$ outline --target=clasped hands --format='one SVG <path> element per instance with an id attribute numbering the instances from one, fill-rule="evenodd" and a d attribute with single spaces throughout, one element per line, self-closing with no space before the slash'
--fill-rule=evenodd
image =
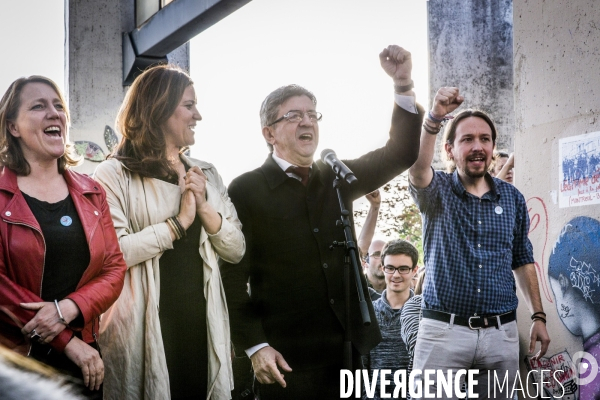
<path id="1" fill-rule="evenodd" d="M 204 207 L 208 204 L 206 200 L 206 187 L 207 177 L 198 166 L 192 166 L 186 173 L 184 180 L 184 189 L 181 200 L 180 211 L 177 217 L 184 228 L 187 230 L 194 221 L 196 214 L 201 215 L 203 207 Z"/>
<path id="2" fill-rule="evenodd" d="M 22 308 L 33 311 L 37 311 L 35 316 L 26 324 L 22 327 L 21 332 L 25 335 L 29 335 L 31 339 L 37 339 L 38 343 L 46 344 L 50 342 L 65 329 L 66 325 L 73 320 L 79 315 L 79 310 L 76 304 L 71 299 L 63 299 L 58 303 L 64 318 L 64 323 L 59 314 L 58 310 L 53 302 L 43 302 L 23 303 L 19 304 Z"/>

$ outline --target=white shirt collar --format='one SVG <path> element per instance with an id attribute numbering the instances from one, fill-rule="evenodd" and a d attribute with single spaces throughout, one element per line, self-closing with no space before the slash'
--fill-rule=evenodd
<path id="1" fill-rule="evenodd" d="M 280 167 L 284 171 L 286 171 L 290 166 L 294 166 L 296 165 L 292 164 L 285 160 L 281 158 L 279 158 L 273 151 L 272 155 L 273 159 Z"/>
<path id="2" fill-rule="evenodd" d="M 273 159 L 280 167 L 284 171 L 285 171 L 291 166 L 297 167 L 297 165 L 291 163 L 279 157 L 273 151 L 272 155 Z M 312 170 L 312 164 L 309 168 Z"/>
<path id="3" fill-rule="evenodd" d="M 301 178 L 297 175 L 291 172 L 287 172 L 287 170 L 290 166 L 294 166 L 297 167 L 297 166 L 279 157 L 273 151 L 272 155 L 273 159 L 284 172 L 290 177 L 292 177 L 296 179 L 301 180 Z M 310 167 L 310 171 L 312 172 L 312 164 Z"/>

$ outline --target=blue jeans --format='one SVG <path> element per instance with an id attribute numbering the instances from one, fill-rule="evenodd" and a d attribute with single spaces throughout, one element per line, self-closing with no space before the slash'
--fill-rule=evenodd
<path id="1" fill-rule="evenodd" d="M 474 381 L 473 391 L 479 395 L 478 399 L 512 399 L 512 387 L 519 369 L 519 339 L 516 321 L 502 325 L 498 328 L 490 328 L 474 330 L 464 326 L 423 318 L 420 323 L 414 355 L 413 371 L 441 370 L 446 378 L 449 370 L 454 378 L 458 370 L 476 369 L 480 372 L 474 376 Z M 436 398 L 447 399 L 458 399 L 457 394 L 453 383 L 450 396 L 446 396 L 446 391 L 441 390 L 441 397 L 437 395 L 437 384 L 436 375 L 432 375 L 434 384 L 429 390 Z M 497 382 L 502 382 L 501 386 L 495 383 L 495 375 Z M 460 381 L 465 382 L 464 374 Z M 423 397 L 412 397 L 415 399 Z"/>

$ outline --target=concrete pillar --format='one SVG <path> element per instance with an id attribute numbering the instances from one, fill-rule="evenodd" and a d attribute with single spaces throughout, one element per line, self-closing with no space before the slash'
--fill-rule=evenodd
<path id="1" fill-rule="evenodd" d="M 69 105 L 72 117 L 71 137 L 72 141 L 89 141 L 87 158 L 99 159 L 109 151 L 104 138 L 105 129 L 107 125 L 113 128 L 116 115 L 126 91 L 122 84 L 122 33 L 132 30 L 135 24 L 133 1 L 123 0 L 66 1 L 67 34 L 66 39 L 66 56 L 67 74 L 66 81 Z M 92 173 L 98 163 L 87 160 L 78 170 L 84 173 Z M 80 144 L 77 149 L 84 149 L 87 144 Z"/>
<path id="2" fill-rule="evenodd" d="M 190 74 L 190 46 L 189 41 L 172 52 L 167 55 L 167 59 L 169 63 L 177 65 Z"/>
<path id="3" fill-rule="evenodd" d="M 593 133 L 600 131 L 600 75 L 597 70 L 600 63 L 600 9 L 596 0 L 558 0 L 550 2 L 538 0 L 534 1 L 518 1 L 514 3 L 514 73 L 516 134 L 515 139 L 515 183 L 527 200 L 532 224 L 530 234 L 538 267 L 539 279 L 544 309 L 547 314 L 547 327 L 552 339 L 548 355 L 553 355 L 566 351 L 571 359 L 575 353 L 586 349 L 589 337 L 600 330 L 600 302 L 596 295 L 600 293 L 600 259 L 598 249 L 600 238 L 598 226 L 582 224 L 575 217 L 591 218 L 600 221 L 600 170 L 598 165 L 591 169 L 592 161 L 587 164 L 587 181 L 582 175 L 566 177 L 561 170 L 564 160 L 576 155 L 585 158 L 600 157 L 600 135 Z M 521 304 L 519 311 L 521 350 L 524 355 L 530 323 L 528 310 Z M 551 273 L 556 268 L 564 268 L 562 284 L 551 286 Z M 563 208 L 560 204 L 561 197 L 566 200 L 583 199 Z M 553 261 L 561 254 L 568 257 L 559 265 Z M 585 399 L 585 395 L 572 397 L 567 392 L 564 398 Z M 596 362 L 600 363 L 599 354 L 596 350 Z M 555 246 L 560 238 L 562 245 Z M 580 231 L 577 235 L 572 228 Z"/>
<path id="4" fill-rule="evenodd" d="M 65 52 L 66 71 L 65 83 L 72 119 L 71 140 L 78 141 L 77 149 L 86 153 L 86 159 L 83 165 L 77 168 L 79 172 L 92 173 L 96 166 L 110 151 L 110 138 L 114 137 L 115 119 L 127 89 L 123 84 L 122 45 L 122 34 L 135 28 L 134 1 L 128 0 L 65 1 L 65 14 L 67 30 Z M 189 71 L 189 43 L 187 43 L 167 55 L 168 60 Z M 107 125 L 112 129 L 107 131 Z"/>
<path id="5" fill-rule="evenodd" d="M 471 107 L 482 109 L 493 117 L 498 129 L 497 148 L 512 151 L 513 145 L 514 119 L 512 81 L 512 0 L 428 0 L 428 14 L 430 86 L 430 101 L 441 86 L 458 86 L 465 97 L 465 103 L 462 108 Z M 442 167 L 436 155 L 436 166 Z"/>

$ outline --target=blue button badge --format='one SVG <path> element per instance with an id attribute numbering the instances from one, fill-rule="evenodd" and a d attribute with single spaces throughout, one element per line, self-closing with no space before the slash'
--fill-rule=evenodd
<path id="1" fill-rule="evenodd" d="M 61 216 L 60 223 L 64 226 L 70 226 L 72 223 L 72 218 L 68 216 L 63 216 L 62 218 Z"/>

